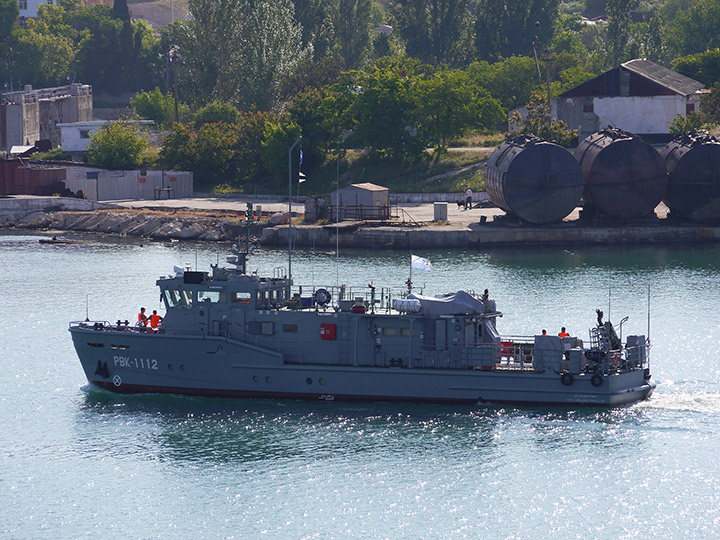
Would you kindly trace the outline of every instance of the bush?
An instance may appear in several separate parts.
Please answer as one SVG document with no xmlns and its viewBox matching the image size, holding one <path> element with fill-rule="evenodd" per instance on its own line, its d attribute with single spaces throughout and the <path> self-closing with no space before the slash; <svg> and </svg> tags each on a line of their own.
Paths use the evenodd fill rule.
<svg viewBox="0 0 720 540">
<path fill-rule="evenodd" d="M 90 143 L 87 162 L 98 165 L 123 170 L 136 168 L 141 162 L 141 155 L 148 147 L 147 139 L 138 130 L 135 124 L 124 121 L 116 121 L 109 124 L 90 136 Z"/>
<path fill-rule="evenodd" d="M 175 117 L 175 105 L 173 95 L 169 93 L 163 94 L 158 87 L 149 92 L 140 92 L 130 99 L 130 104 L 133 109 L 141 118 L 153 120 L 160 129 L 169 129 L 173 124 Z M 183 103 L 178 103 L 178 110 L 180 118 L 186 118 L 189 114 L 189 107 Z"/>
</svg>

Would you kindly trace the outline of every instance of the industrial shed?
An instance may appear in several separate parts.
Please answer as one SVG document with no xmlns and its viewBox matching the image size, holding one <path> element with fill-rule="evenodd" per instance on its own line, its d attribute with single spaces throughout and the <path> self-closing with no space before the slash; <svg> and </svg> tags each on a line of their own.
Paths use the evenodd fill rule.
<svg viewBox="0 0 720 540">
<path fill-rule="evenodd" d="M 328 207 L 330 220 L 334 220 L 338 217 L 342 220 L 386 220 L 390 218 L 389 188 L 370 183 L 361 183 L 351 185 L 328 195 Z M 339 211 L 339 216 L 335 213 Z"/>
<path fill-rule="evenodd" d="M 643 136 L 660 136 L 659 139 L 668 138 L 670 124 L 676 117 L 699 111 L 700 96 L 707 92 L 702 83 L 645 59 L 635 59 L 624 63 L 558 96 L 553 104 L 557 119 L 563 121 L 572 129 L 578 129 L 580 140 L 596 131 L 611 126 Z"/>
</svg>

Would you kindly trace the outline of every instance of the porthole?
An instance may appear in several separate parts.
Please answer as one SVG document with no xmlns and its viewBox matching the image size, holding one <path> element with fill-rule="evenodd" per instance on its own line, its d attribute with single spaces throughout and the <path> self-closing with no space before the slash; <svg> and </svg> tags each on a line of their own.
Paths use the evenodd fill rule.
<svg viewBox="0 0 720 540">
<path fill-rule="evenodd" d="M 254 377 L 253 375 L 253 381 L 255 382 L 259 382 L 259 378 L 256 374 Z"/>
<path fill-rule="evenodd" d="M 313 381 L 312 382 L 312 378 L 308 378 L 310 377 L 306 378 L 305 382 L 307 383 L 305 384 L 311 385 Z"/>
<path fill-rule="evenodd" d="M 172 363 L 168 364 L 168 368 L 170 371 L 174 371 L 174 367 Z"/>
<path fill-rule="evenodd" d="M 200 316 L 204 316 L 204 310 L 200 310 L 199 313 Z"/>
<path fill-rule="evenodd" d="M 320 384 L 323 385 L 327 382 L 325 380 L 324 378 L 320 378 L 319 381 Z"/>
<path fill-rule="evenodd" d="M 182 371 L 186 371 L 186 367 L 185 364 L 181 364 L 180 367 Z"/>
<path fill-rule="evenodd" d="M 265 380 L 266 380 L 267 383 L 271 383 L 272 382 L 272 378 L 270 376 L 266 376 Z"/>
</svg>

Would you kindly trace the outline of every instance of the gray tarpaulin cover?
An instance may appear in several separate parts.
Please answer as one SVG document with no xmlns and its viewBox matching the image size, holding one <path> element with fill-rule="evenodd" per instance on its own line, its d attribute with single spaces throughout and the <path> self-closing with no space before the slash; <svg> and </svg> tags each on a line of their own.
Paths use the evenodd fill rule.
<svg viewBox="0 0 720 540">
<path fill-rule="evenodd" d="M 482 314 L 485 310 L 484 304 L 478 299 L 464 291 L 459 291 L 454 294 L 439 298 L 413 294 L 408 295 L 408 299 L 417 299 L 421 304 L 422 308 L 421 312 L 430 315 L 448 315 L 471 314 Z"/>
</svg>

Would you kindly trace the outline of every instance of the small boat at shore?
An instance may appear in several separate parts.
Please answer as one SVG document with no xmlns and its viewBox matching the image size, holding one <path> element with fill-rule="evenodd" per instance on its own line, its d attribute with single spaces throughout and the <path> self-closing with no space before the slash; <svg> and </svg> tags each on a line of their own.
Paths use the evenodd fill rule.
<svg viewBox="0 0 720 540">
<path fill-rule="evenodd" d="M 39 239 L 39 244 L 54 244 L 58 245 L 75 244 L 81 244 L 85 242 L 77 240 L 63 239 L 54 237 L 52 238 L 43 238 Z"/>
<path fill-rule="evenodd" d="M 158 328 L 152 329 L 119 321 L 73 321 L 68 327 L 88 382 L 117 393 L 166 393 L 223 397 L 299 399 L 333 401 L 406 401 L 472 404 L 495 402 L 620 406 L 650 397 L 656 387 L 650 374 L 650 339 L 641 334 L 622 336 L 624 318 L 617 329 L 599 313 L 586 343 L 576 336 L 501 336 L 495 323 L 503 315 L 489 295 L 463 291 L 435 296 L 412 294 L 412 283 L 403 291 L 373 287 L 297 287 L 281 267 L 270 278 L 246 273 L 246 254 L 234 248 L 226 267 L 211 265 L 210 273 L 175 267 L 173 273 L 156 280 L 166 312 Z"/>
</svg>

